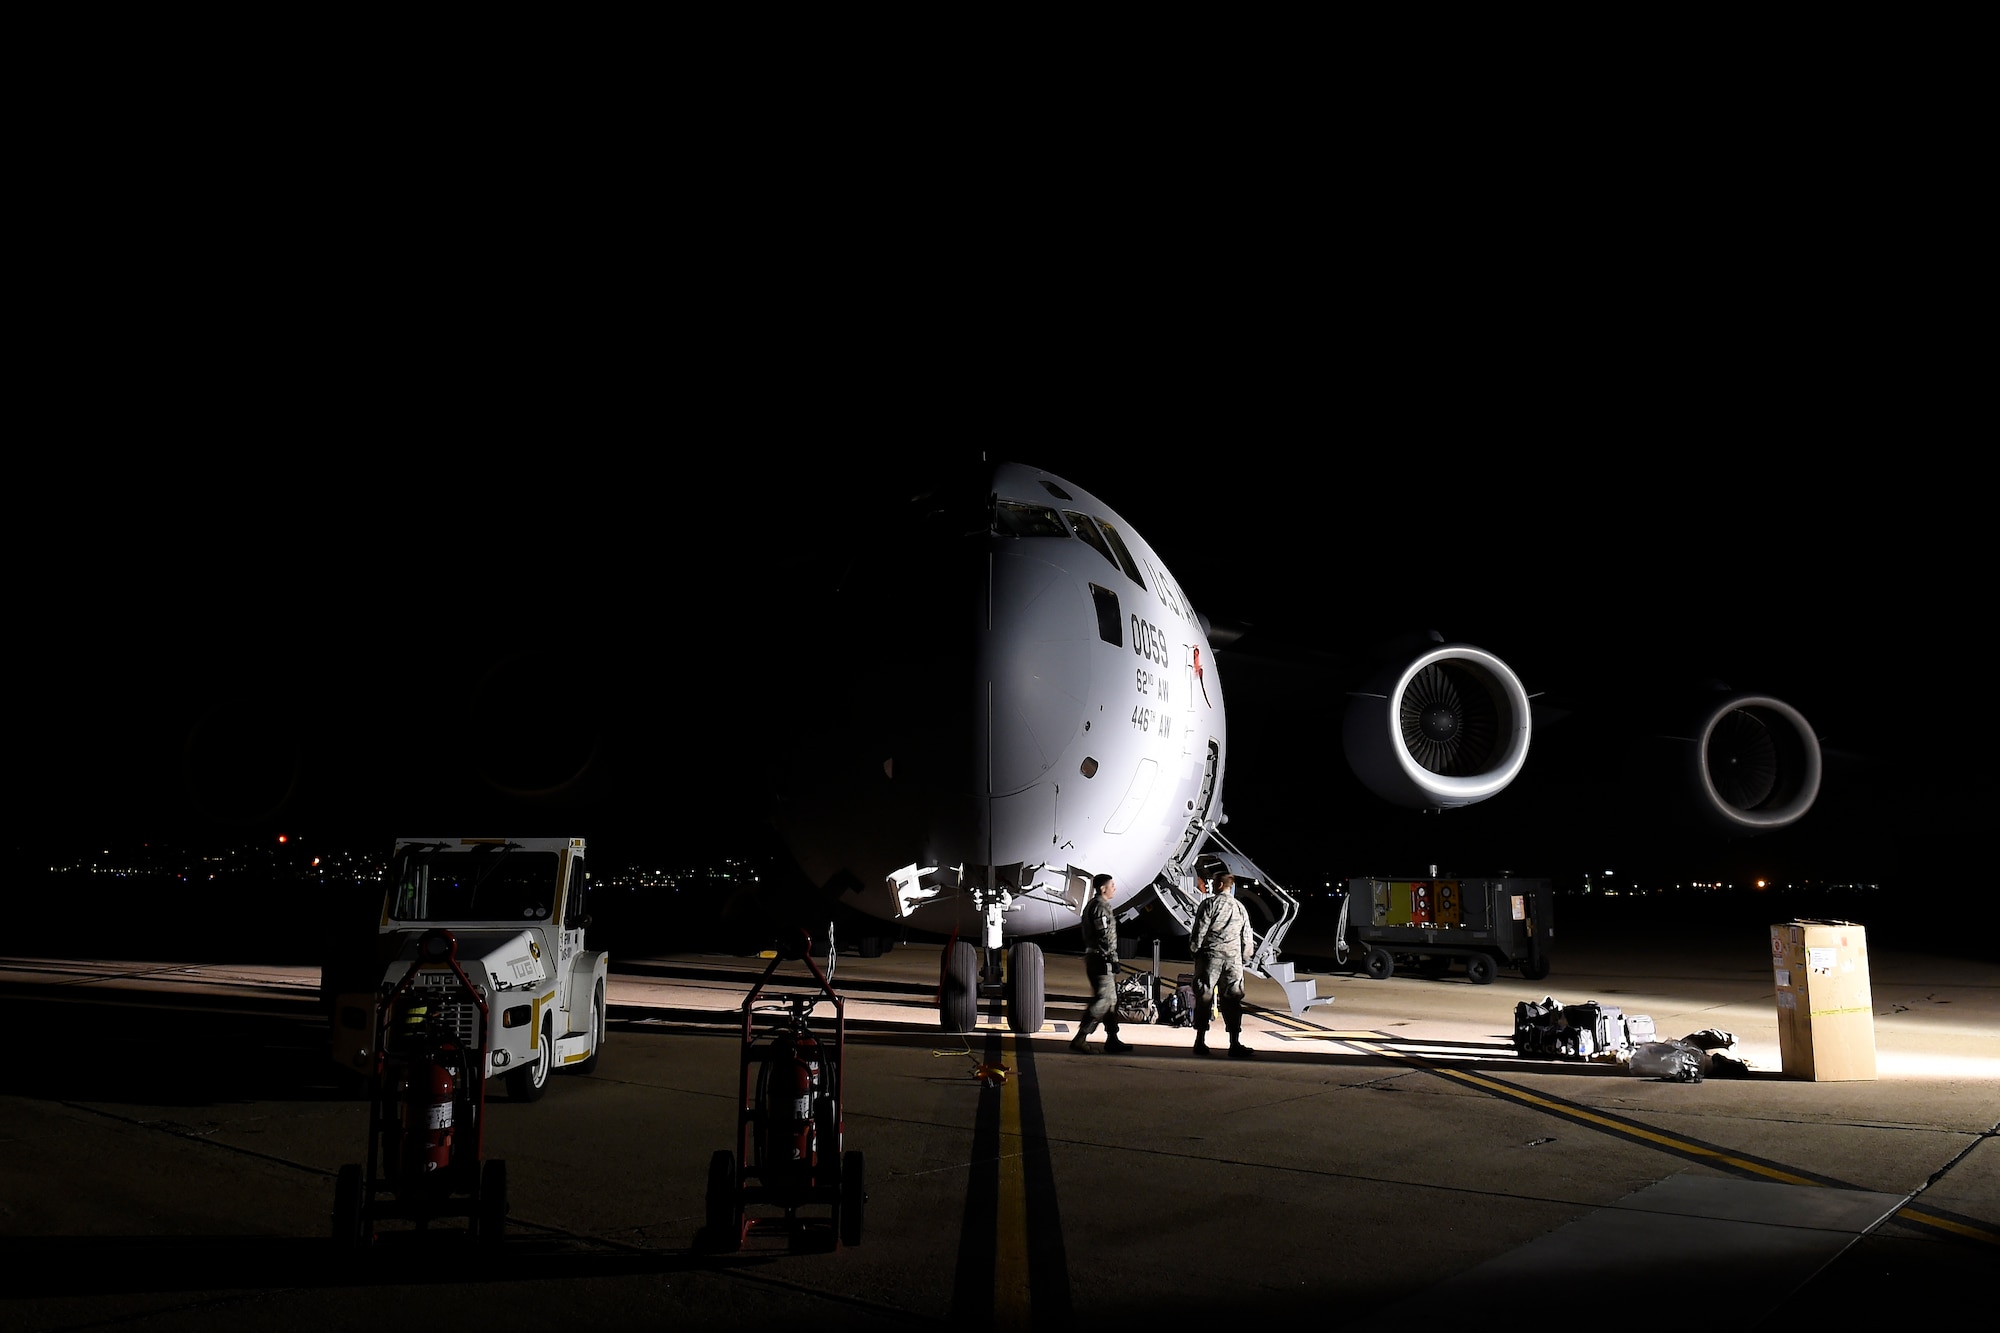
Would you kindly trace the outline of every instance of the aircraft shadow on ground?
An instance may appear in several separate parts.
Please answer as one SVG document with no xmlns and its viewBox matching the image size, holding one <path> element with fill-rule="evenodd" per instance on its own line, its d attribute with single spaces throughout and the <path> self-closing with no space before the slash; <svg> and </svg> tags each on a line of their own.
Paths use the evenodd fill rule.
<svg viewBox="0 0 2000 1333">
<path fill-rule="evenodd" d="M 441 1227 L 422 1234 L 411 1230 L 386 1232 L 364 1252 L 342 1247 L 330 1239 L 218 1236 L 211 1237 L 81 1236 L 0 1238 L 0 1262 L 7 1265 L 9 1300 L 309 1287 L 391 1286 L 519 1282 L 525 1259 L 539 1278 L 602 1278 L 753 1266 L 783 1258 L 784 1254 L 715 1256 L 696 1249 L 605 1249 L 562 1238 L 510 1234 L 489 1250 L 457 1227 Z"/>
<path fill-rule="evenodd" d="M 53 1100 L 128 1103 L 152 1106 L 196 1106 L 253 1102 L 346 1099 L 360 1090 L 330 1059 L 330 1029 L 311 1006 L 294 1006 L 282 1013 L 83 1000 L 58 1000 L 16 995 L 10 1003 L 32 1030 L 61 1034 L 32 1064 L 16 1063 L 0 1076 L 0 1092 Z"/>
</svg>

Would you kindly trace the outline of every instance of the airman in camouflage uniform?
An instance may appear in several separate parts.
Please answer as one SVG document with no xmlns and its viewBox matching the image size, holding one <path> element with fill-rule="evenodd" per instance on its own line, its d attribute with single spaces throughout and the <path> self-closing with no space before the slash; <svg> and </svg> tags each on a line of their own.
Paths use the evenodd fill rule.
<svg viewBox="0 0 2000 1333">
<path fill-rule="evenodd" d="M 1110 874 L 1099 874 L 1092 880 L 1092 895 L 1083 912 L 1082 923 L 1086 972 L 1094 987 L 1094 996 L 1085 1013 L 1083 1024 L 1069 1044 L 1074 1051 L 1087 1051 L 1087 1039 L 1101 1021 L 1106 1031 L 1104 1049 L 1108 1052 L 1130 1051 L 1134 1047 L 1120 1039 L 1116 1002 L 1116 978 L 1118 967 L 1116 919 L 1110 903 L 1118 888 Z"/>
<path fill-rule="evenodd" d="M 1252 956 L 1253 936 L 1245 907 L 1233 897 L 1234 876 L 1226 873 L 1217 879 L 1211 892 L 1197 912 L 1189 941 L 1197 965 L 1195 1033 L 1195 1051 L 1205 1056 L 1210 1054 L 1205 1035 L 1218 1002 L 1229 1037 L 1229 1055 L 1238 1058 L 1252 1058 L 1256 1053 L 1241 1042 L 1242 1004 L 1245 992 L 1244 968 Z"/>
</svg>

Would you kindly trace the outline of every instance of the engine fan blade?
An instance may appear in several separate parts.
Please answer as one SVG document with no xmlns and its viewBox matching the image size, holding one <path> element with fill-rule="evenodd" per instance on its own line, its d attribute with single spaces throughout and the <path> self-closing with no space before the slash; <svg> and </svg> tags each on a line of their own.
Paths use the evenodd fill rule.
<svg viewBox="0 0 2000 1333">
<path fill-rule="evenodd" d="M 1769 799 L 1777 785 L 1779 769 L 1778 746 L 1767 725 L 1750 713 L 1739 708 L 1719 719 L 1710 737 L 1707 758 L 1709 776 L 1719 797 L 1738 810 L 1756 810 Z"/>
<path fill-rule="evenodd" d="M 1463 776 L 1480 771 L 1491 757 L 1498 733 L 1498 715 L 1492 699 L 1473 676 L 1441 662 L 1427 665 L 1412 678 L 1402 699 L 1399 720 L 1404 743 L 1412 757 L 1427 770 L 1446 776 Z"/>
</svg>

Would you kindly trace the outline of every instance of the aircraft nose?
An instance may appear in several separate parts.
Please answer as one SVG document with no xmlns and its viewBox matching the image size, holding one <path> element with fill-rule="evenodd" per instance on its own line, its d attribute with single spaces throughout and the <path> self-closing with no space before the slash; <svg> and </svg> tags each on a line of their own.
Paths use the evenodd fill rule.
<svg viewBox="0 0 2000 1333">
<path fill-rule="evenodd" d="M 1092 649 L 1099 643 L 1093 601 L 1074 575 L 1053 564 L 1017 552 L 995 553 L 992 566 L 990 615 L 982 649 L 981 676 L 987 690 L 988 771 L 994 796 L 1017 792 L 1035 783 L 1056 763 L 1081 730 L 1087 709 Z"/>
</svg>

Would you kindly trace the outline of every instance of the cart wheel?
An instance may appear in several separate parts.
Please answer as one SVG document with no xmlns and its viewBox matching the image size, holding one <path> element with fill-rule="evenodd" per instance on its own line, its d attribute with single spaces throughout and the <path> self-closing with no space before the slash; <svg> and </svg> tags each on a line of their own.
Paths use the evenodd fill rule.
<svg viewBox="0 0 2000 1333">
<path fill-rule="evenodd" d="M 844 1154 L 839 1193 L 839 1238 L 842 1246 L 855 1246 L 861 1243 L 863 1226 L 864 1208 L 866 1199 L 863 1154 L 859 1151 L 851 1151 Z"/>
<path fill-rule="evenodd" d="M 977 1029 L 980 968 L 977 949 L 969 943 L 961 941 L 953 943 L 945 957 L 945 971 L 942 979 L 940 1013 L 942 1030 L 969 1034 Z"/>
<path fill-rule="evenodd" d="M 518 1101 L 531 1102 L 539 1100 L 546 1091 L 553 1060 L 552 1016 L 545 1018 L 538 1040 L 538 1058 L 531 1064 L 509 1071 L 506 1076 L 506 1084 L 510 1097 Z"/>
<path fill-rule="evenodd" d="M 708 1247 L 718 1252 L 736 1252 L 742 1245 L 741 1194 L 737 1179 L 734 1154 L 728 1150 L 718 1150 L 712 1155 L 709 1167 L 706 1197 L 706 1226 Z"/>
<path fill-rule="evenodd" d="M 1009 955 L 1006 997 L 1006 1009 L 1009 1028 L 1016 1033 L 1031 1034 L 1042 1030 L 1045 1018 L 1044 958 L 1040 946 L 1029 942 L 1016 942 Z"/>
<path fill-rule="evenodd" d="M 1496 964 L 1491 956 L 1483 954 L 1473 954 L 1467 957 L 1466 964 L 1468 976 L 1473 983 L 1479 985 L 1491 984 L 1495 980 Z"/>
<path fill-rule="evenodd" d="M 815 1105 L 815 1179 L 822 1180 L 833 1171 L 838 1160 L 841 1146 L 840 1115 L 834 1098 L 827 1094 L 819 1098 Z M 831 1083 L 831 1066 L 826 1069 Z"/>
<path fill-rule="evenodd" d="M 1372 979 L 1383 980 L 1390 978 L 1396 969 L 1393 955 L 1379 945 L 1370 947 L 1364 968 Z"/>
<path fill-rule="evenodd" d="M 359 1164 L 347 1164 L 340 1167 L 337 1175 L 332 1227 L 334 1241 L 343 1248 L 360 1249 L 367 1241 L 369 1224 L 363 1200 L 364 1184 L 362 1168 Z"/>
<path fill-rule="evenodd" d="M 475 1231 L 481 1245 L 488 1248 L 498 1247 L 504 1233 L 509 1206 L 505 1161 L 489 1160 L 482 1166 L 475 1219 Z"/>
<path fill-rule="evenodd" d="M 573 1067 L 576 1073 L 586 1075 L 592 1074 L 597 1066 L 605 1036 L 604 990 L 601 981 L 594 991 L 591 1021 L 591 1048 L 588 1056 Z"/>
<path fill-rule="evenodd" d="M 1521 965 L 1520 970 L 1522 976 L 1528 980 L 1538 982 L 1546 979 L 1550 972 L 1550 964 L 1546 959 L 1530 961 Z"/>
</svg>

